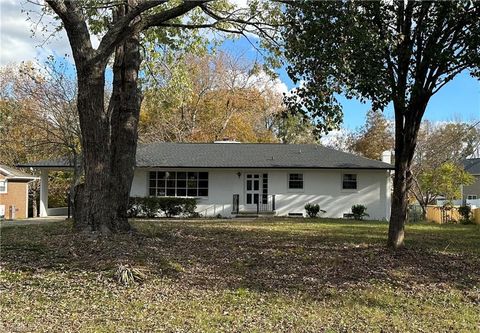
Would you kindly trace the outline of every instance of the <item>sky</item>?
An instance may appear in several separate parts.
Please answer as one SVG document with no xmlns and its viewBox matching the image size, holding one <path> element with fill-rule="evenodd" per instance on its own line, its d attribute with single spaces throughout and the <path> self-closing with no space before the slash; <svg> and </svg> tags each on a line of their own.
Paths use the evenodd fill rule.
<svg viewBox="0 0 480 333">
<path fill-rule="evenodd" d="M 44 42 L 50 31 L 42 31 L 43 25 L 36 26 L 32 23 L 37 21 L 38 15 L 30 13 L 31 20 L 27 20 L 27 14 L 21 11 L 27 6 L 31 6 L 22 1 L 12 0 L 0 0 L 0 66 L 36 59 L 40 61 L 50 55 L 62 56 L 71 54 L 66 36 L 63 31 L 57 34 L 46 43 Z M 430 101 L 424 119 L 437 122 L 460 120 L 472 123 L 480 119 L 480 82 L 465 72 L 459 75 L 439 91 Z M 340 100 L 343 107 L 344 117 L 344 122 L 342 126 L 348 130 L 353 130 L 359 127 L 364 123 L 366 114 L 371 107 L 367 104 L 363 104 L 356 100 L 348 100 L 340 95 Z M 257 60 L 262 61 L 262 55 L 249 42 L 245 37 L 232 41 L 226 41 L 221 48 L 226 52 L 237 55 L 240 53 L 252 61 Z M 281 92 L 294 88 L 293 82 L 289 78 L 284 69 L 278 69 L 279 80 L 275 84 Z M 385 111 L 387 117 L 392 118 L 394 113 L 390 105 Z M 93 40 L 93 46 L 98 45 L 98 40 Z M 235 0 L 242 5 L 244 0 Z"/>
</svg>

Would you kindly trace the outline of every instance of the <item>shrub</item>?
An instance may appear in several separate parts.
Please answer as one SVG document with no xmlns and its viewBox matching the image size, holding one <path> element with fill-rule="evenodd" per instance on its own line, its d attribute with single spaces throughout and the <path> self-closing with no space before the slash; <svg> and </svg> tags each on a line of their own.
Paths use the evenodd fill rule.
<svg viewBox="0 0 480 333">
<path fill-rule="evenodd" d="M 313 204 L 307 203 L 304 208 L 305 208 L 307 215 L 311 218 L 316 218 L 319 212 L 325 213 L 326 211 L 319 208 L 321 207 L 317 204 Z"/>
<path fill-rule="evenodd" d="M 320 210 L 320 208 L 318 204 L 313 204 L 307 203 L 304 208 L 305 208 L 307 215 L 311 218 L 313 218 L 317 216 Z"/>
<path fill-rule="evenodd" d="M 153 197 L 146 197 L 140 199 L 140 205 L 142 213 L 142 215 L 148 218 L 152 218 L 156 217 L 159 211 L 160 207 L 159 198 Z M 137 200 L 139 199 L 138 197 Z"/>
<path fill-rule="evenodd" d="M 127 213 L 129 217 L 134 217 L 143 216 L 149 218 L 156 217 L 161 210 L 164 213 L 166 217 L 172 217 L 182 215 L 191 216 L 195 216 L 196 203 L 196 199 L 192 198 L 166 197 L 132 197 L 129 201 L 129 205 Z"/>
<path fill-rule="evenodd" d="M 474 222 L 471 219 L 471 206 L 467 205 L 463 205 L 458 208 L 458 211 L 462 218 L 461 221 L 462 224 L 470 224 Z"/>
<path fill-rule="evenodd" d="M 355 205 L 353 205 L 351 209 L 355 220 L 362 220 L 364 216 L 368 216 L 370 215 L 366 213 L 367 207 L 363 205 L 359 204 Z"/>
</svg>

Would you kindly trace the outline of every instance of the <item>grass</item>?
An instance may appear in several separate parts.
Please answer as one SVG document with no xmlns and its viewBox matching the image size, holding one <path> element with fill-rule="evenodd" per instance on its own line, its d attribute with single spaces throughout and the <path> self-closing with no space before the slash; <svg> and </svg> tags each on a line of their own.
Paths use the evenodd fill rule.
<svg viewBox="0 0 480 333">
<path fill-rule="evenodd" d="M 368 332 L 480 332 L 480 226 L 417 224 L 407 226 L 407 249 L 393 253 L 384 247 L 388 225 L 380 222 L 365 221 L 278 219 L 279 220 L 182 222 L 178 221 L 133 221 L 136 233 L 103 237 L 74 233 L 69 222 L 1 228 L 1 263 L 0 284 L 1 330 L 11 332 L 131 332 L 148 331 L 171 332 Z M 142 282 L 125 286 L 118 283 L 114 275 L 120 265 L 137 269 L 145 275 Z"/>
</svg>

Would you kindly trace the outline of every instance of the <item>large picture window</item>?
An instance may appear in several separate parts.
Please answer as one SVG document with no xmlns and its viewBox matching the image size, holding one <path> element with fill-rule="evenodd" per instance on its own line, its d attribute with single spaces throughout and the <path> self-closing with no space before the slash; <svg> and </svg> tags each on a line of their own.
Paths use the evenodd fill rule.
<svg viewBox="0 0 480 333">
<path fill-rule="evenodd" d="M 151 171 L 149 174 L 149 196 L 166 196 L 189 197 L 201 197 L 208 196 L 208 172 L 182 172 L 160 171 Z"/>
<path fill-rule="evenodd" d="M 288 184 L 288 188 L 291 189 L 303 189 L 303 174 L 299 173 L 291 173 L 290 175 L 289 173 Z"/>
<path fill-rule="evenodd" d="M 342 187 L 344 189 L 357 189 L 357 175 L 355 174 L 343 174 Z"/>
</svg>

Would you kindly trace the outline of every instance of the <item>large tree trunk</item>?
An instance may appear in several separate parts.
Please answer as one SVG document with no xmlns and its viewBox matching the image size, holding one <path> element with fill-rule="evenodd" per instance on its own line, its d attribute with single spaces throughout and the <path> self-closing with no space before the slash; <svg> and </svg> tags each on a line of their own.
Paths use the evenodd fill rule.
<svg viewBox="0 0 480 333">
<path fill-rule="evenodd" d="M 128 204 L 132 180 L 134 175 L 138 134 L 138 126 L 140 109 L 142 97 L 140 90 L 137 83 L 139 70 L 141 61 L 139 36 L 133 36 L 128 39 L 116 49 L 114 66 L 113 67 L 114 75 L 112 95 L 109 106 L 109 110 L 112 121 L 111 128 L 111 147 L 112 145 L 111 172 L 112 177 L 111 192 L 115 203 L 116 217 L 116 225 L 119 230 L 126 230 L 130 229 L 127 217 Z M 126 14 L 122 7 L 119 11 L 119 16 Z"/>
<path fill-rule="evenodd" d="M 82 130 L 82 140 L 85 176 L 85 185 L 81 194 L 75 199 L 83 201 L 75 206 L 78 210 L 80 206 L 83 211 L 76 214 L 75 223 L 77 228 L 103 232 L 116 232 L 127 231 L 131 228 L 127 218 L 127 210 L 130 190 L 134 172 L 137 141 L 137 129 L 141 99 L 141 95 L 137 85 L 138 73 L 141 60 L 138 36 L 132 36 L 117 47 L 115 53 L 113 90 L 108 109 L 104 108 L 104 66 L 94 67 L 90 66 L 83 71 L 78 69 L 78 103 L 80 123 Z M 128 5 L 119 6 L 117 17 L 125 15 Z"/>
<path fill-rule="evenodd" d="M 398 149 L 403 153 L 399 156 L 396 148 L 395 163 L 395 171 L 393 185 L 393 192 L 391 208 L 391 212 L 387 245 L 392 248 L 401 248 L 404 244 L 404 228 L 407 217 L 408 205 L 408 190 L 409 180 L 411 176 L 410 173 L 410 166 L 406 158 L 404 150 Z"/>
<path fill-rule="evenodd" d="M 78 107 L 80 124 L 82 131 L 82 148 L 84 161 L 85 183 L 83 195 L 76 198 L 82 200 L 76 206 L 77 210 L 81 208 L 82 212 L 76 212 L 75 224 L 78 229 L 90 229 L 94 231 L 106 231 L 114 229 L 115 219 L 110 189 L 112 183 L 110 169 L 111 162 L 110 135 L 110 121 L 109 116 L 104 107 L 105 69 L 104 66 L 85 68 L 77 66 L 78 76 Z"/>
<path fill-rule="evenodd" d="M 387 246 L 394 249 L 400 248 L 404 246 L 405 221 L 407 221 L 408 205 L 408 193 L 412 184 L 413 176 L 411 170 L 412 163 L 417 141 L 418 132 L 420 127 L 422 117 L 425 111 L 430 96 L 423 93 L 422 89 L 414 90 L 407 109 L 403 103 L 394 103 L 395 111 L 395 172 L 393 184 L 393 190 Z"/>
</svg>

